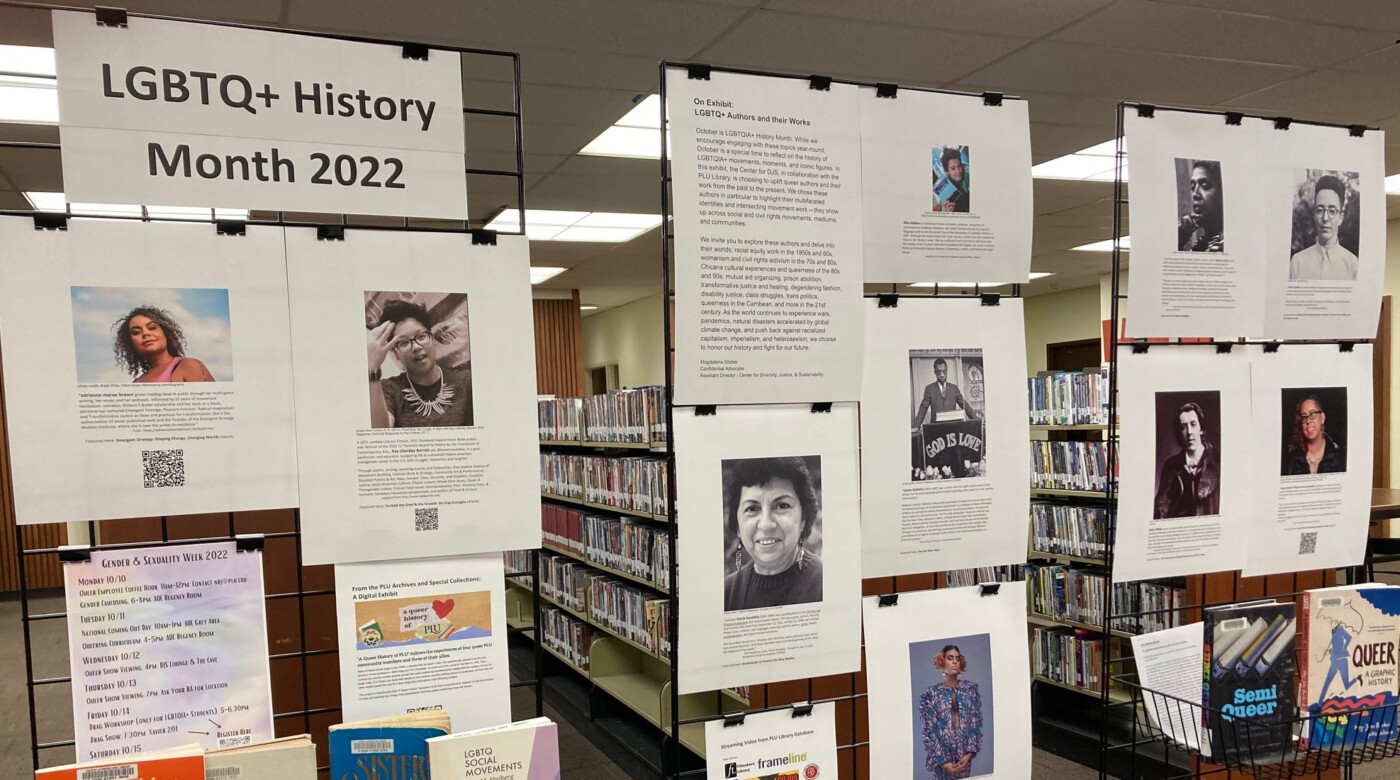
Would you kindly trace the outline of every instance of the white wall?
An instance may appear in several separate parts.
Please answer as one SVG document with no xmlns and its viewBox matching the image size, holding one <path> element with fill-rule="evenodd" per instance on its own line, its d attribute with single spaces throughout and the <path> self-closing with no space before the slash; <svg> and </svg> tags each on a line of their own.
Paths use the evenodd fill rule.
<svg viewBox="0 0 1400 780">
<path fill-rule="evenodd" d="M 1102 324 L 1100 310 L 1100 288 L 1095 285 L 1061 292 L 1027 297 L 1024 302 L 1028 377 L 1033 375 L 1046 369 L 1046 344 L 1101 338 Z"/>
<path fill-rule="evenodd" d="M 581 320 L 585 369 L 611 364 L 618 365 L 618 380 L 621 387 L 663 384 L 664 380 L 663 294 L 658 294 L 588 317 Z"/>
</svg>

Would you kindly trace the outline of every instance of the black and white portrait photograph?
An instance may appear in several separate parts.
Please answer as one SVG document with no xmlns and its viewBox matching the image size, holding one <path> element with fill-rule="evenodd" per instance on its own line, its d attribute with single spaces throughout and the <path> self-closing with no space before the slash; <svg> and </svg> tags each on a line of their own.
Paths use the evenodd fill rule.
<svg viewBox="0 0 1400 780">
<path fill-rule="evenodd" d="M 911 481 L 943 480 L 985 476 L 985 410 L 986 406 L 985 379 L 982 348 L 960 349 L 923 349 L 909 351 L 911 432 Z"/>
<path fill-rule="evenodd" d="M 933 146 L 932 151 L 932 212 L 970 213 L 970 152 L 967 146 L 949 145 L 951 146 Z"/>
<path fill-rule="evenodd" d="M 1302 169 L 1297 172 L 1293 202 L 1289 281 L 1356 281 L 1359 266 L 1360 206 L 1360 176 L 1358 172 L 1318 169 Z"/>
<path fill-rule="evenodd" d="M 1224 252 L 1223 197 L 1220 161 L 1186 158 L 1175 158 L 1178 221 L 1177 230 L 1179 252 Z"/>
<path fill-rule="evenodd" d="M 1153 519 L 1216 515 L 1220 514 L 1221 474 L 1219 423 L 1220 391 L 1157 392 L 1155 396 L 1157 477 L 1153 510 Z"/>
<path fill-rule="evenodd" d="M 821 466 L 821 456 L 804 456 L 726 459 L 721 462 L 724 502 L 724 608 L 725 612 L 819 602 L 823 600 Z"/>
<path fill-rule="evenodd" d="M 1308 388 L 1282 388 L 1281 393 L 1281 476 L 1296 476 L 1313 474 L 1344 473 L 1347 469 L 1347 387 L 1312 387 Z"/>
<path fill-rule="evenodd" d="M 467 299 L 466 293 L 366 292 L 364 298 L 371 428 L 470 426 L 474 424 L 473 393 Z"/>
</svg>

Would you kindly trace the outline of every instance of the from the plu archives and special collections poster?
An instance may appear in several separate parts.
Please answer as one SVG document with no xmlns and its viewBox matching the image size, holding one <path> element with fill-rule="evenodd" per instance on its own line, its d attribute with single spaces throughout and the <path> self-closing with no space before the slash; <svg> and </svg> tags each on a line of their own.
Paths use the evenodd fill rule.
<svg viewBox="0 0 1400 780">
<path fill-rule="evenodd" d="M 834 83 L 828 91 L 811 90 L 806 80 L 714 72 L 706 79 L 688 79 L 684 68 L 670 68 L 666 73 L 675 232 L 676 354 L 675 404 L 791 403 L 858 400 L 860 388 L 862 266 L 860 128 L 855 86 Z"/>
<path fill-rule="evenodd" d="M 1025 633 L 1026 589 L 1002 585 L 998 593 L 983 596 L 979 586 L 900 593 L 894 606 L 879 606 L 880 597 L 866 597 L 863 602 L 869 699 L 870 767 L 872 777 L 918 780 L 1021 779 L 1030 777 L 1030 680 Z"/>
<path fill-rule="evenodd" d="M 457 732 L 510 721 L 509 683 L 504 596 L 504 567 L 500 553 L 482 555 L 337 565 L 335 571 L 339 659 L 344 718 L 347 722 L 392 716 L 422 709 L 439 709 L 447 712 Z"/>
<path fill-rule="evenodd" d="M 340 563 L 532 548 L 540 545 L 532 318 L 526 238 L 500 236 L 498 245 L 473 246 L 468 235 L 348 231 L 346 241 L 318 241 L 315 231 L 290 229 L 287 238 L 301 483 L 301 514 L 307 563 Z"/>
<path fill-rule="evenodd" d="M 806 706 L 806 714 L 797 714 L 799 707 L 749 714 L 739 723 L 722 720 L 710 720 L 705 724 L 706 780 L 812 780 L 837 777 L 837 747 L 834 702 Z"/>
<path fill-rule="evenodd" d="M 1004 297 L 996 306 L 984 306 L 979 299 L 955 300 L 901 297 L 895 307 L 880 308 L 875 300 L 866 300 L 867 331 L 861 419 L 863 577 L 884 576 L 1024 562 L 1026 554 L 1029 479 L 1027 448 L 1030 439 L 1023 377 L 1025 345 L 1022 300 Z"/>
<path fill-rule="evenodd" d="M 219 236 L 212 225 L 75 220 L 64 231 L 37 231 L 31 218 L 0 217 L 0 324 L 17 521 L 23 524 L 280 508 L 298 505 L 284 250 L 281 228 L 249 226 L 245 236 Z"/>
<path fill-rule="evenodd" d="M 852 552 L 860 545 L 855 404 L 834 404 L 829 412 L 813 412 L 810 405 L 724 406 L 711 415 L 696 415 L 694 409 L 677 407 L 675 415 L 677 514 L 693 519 L 678 540 L 678 565 L 688 574 L 679 627 L 679 684 L 681 694 L 847 672 L 860 668 L 860 561 Z"/>
<path fill-rule="evenodd" d="M 860 88 L 865 266 L 865 282 L 949 281 L 1023 283 L 1029 276 L 1031 254 L 1032 192 L 1029 120 L 1026 100 L 1009 100 L 989 106 L 982 96 L 944 94 L 910 89 L 900 90 L 894 99 L 877 97 L 875 87 Z"/>
</svg>

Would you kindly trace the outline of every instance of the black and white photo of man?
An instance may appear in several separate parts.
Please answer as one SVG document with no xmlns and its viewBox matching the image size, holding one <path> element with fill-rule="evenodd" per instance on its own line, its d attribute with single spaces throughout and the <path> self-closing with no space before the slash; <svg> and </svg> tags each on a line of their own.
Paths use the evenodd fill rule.
<svg viewBox="0 0 1400 780">
<path fill-rule="evenodd" d="M 926 421 L 931 422 L 936 420 L 939 413 L 956 412 L 961 411 L 969 418 L 974 419 L 978 417 L 977 410 L 969 406 L 957 385 L 948 381 L 948 361 L 941 357 L 934 360 L 934 371 L 936 380 L 925 386 L 922 399 L 911 426 L 916 428 Z M 932 411 L 933 416 L 926 420 L 925 415 Z"/>
<path fill-rule="evenodd" d="M 1160 392 L 1156 394 L 1157 440 L 1157 458 L 1160 465 L 1153 510 L 1153 519 L 1216 515 L 1220 513 L 1220 486 L 1221 472 L 1217 422 L 1220 403 L 1218 390 L 1192 392 Z"/>
<path fill-rule="evenodd" d="M 1289 281 L 1356 281 L 1359 259 L 1353 250 L 1356 246 L 1357 195 L 1350 193 L 1347 179 L 1355 178 L 1355 174 L 1337 174 L 1330 172 L 1314 177 L 1317 172 L 1309 171 L 1296 192 L 1293 237 L 1294 252 L 1289 263 Z M 1306 243 L 1309 238 L 1313 239 L 1311 246 Z"/>
<path fill-rule="evenodd" d="M 1178 250 L 1185 252 L 1224 252 L 1223 223 L 1223 201 L 1221 167 L 1219 161 L 1177 158 L 1176 163 L 1178 194 Z"/>
<path fill-rule="evenodd" d="M 986 389 L 982 349 L 978 348 L 910 349 L 909 400 L 913 416 L 911 426 L 911 482 L 939 480 L 986 477 Z"/>
</svg>

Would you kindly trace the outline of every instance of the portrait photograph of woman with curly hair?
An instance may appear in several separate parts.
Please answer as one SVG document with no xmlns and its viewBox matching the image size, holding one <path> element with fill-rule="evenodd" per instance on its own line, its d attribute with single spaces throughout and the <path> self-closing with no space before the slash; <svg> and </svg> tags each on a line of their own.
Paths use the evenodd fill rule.
<svg viewBox="0 0 1400 780">
<path fill-rule="evenodd" d="M 725 553 L 724 608 L 725 612 L 823 601 L 821 550 L 821 469 L 819 456 L 732 459 L 723 461 L 725 521 Z"/>
<path fill-rule="evenodd" d="M 911 692 L 913 699 L 913 780 L 960 780 L 994 773 L 992 693 L 990 639 L 988 633 L 913 643 L 909 644 Z"/>
<path fill-rule="evenodd" d="M 225 382 L 233 380 L 231 352 L 228 290 L 224 289 L 180 289 L 85 287 L 71 287 L 77 380 L 79 384 Z"/>
</svg>

